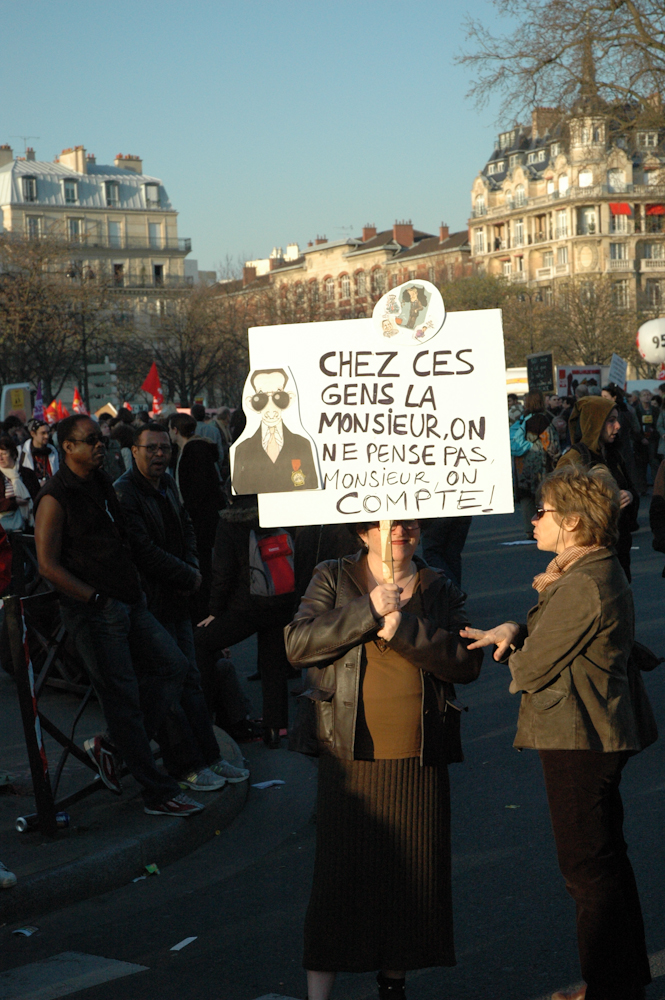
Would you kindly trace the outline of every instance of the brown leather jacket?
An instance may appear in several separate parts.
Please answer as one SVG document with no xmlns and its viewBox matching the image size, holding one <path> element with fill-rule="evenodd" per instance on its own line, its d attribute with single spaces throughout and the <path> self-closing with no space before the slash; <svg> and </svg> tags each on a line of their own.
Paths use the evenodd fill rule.
<svg viewBox="0 0 665 1000">
<path fill-rule="evenodd" d="M 514 645 L 519 648 L 507 660 L 512 674 L 511 692 L 523 691 L 514 746 L 519 748 L 556 749 L 587 749 L 607 752 L 640 748 L 629 689 L 627 663 L 634 636 L 634 613 L 631 589 L 616 557 L 609 549 L 599 548 L 581 557 L 541 594 L 539 603 L 529 611 L 527 626 L 522 626 Z"/>
<path fill-rule="evenodd" d="M 307 695 L 316 705 L 317 733 L 320 749 L 342 759 L 353 759 L 363 645 L 374 639 L 381 625 L 373 613 L 366 585 L 366 555 L 360 553 L 318 564 L 294 620 L 285 629 L 286 650 L 291 663 L 298 668 L 309 667 Z M 444 763 L 462 759 L 459 737 L 459 712 L 451 704 L 455 699 L 454 683 L 468 684 L 479 676 L 483 650 L 467 651 L 467 642 L 459 637 L 459 629 L 469 623 L 463 607 L 466 596 L 444 577 L 416 558 L 421 577 L 425 618 L 403 611 L 400 624 L 389 645 L 411 663 L 423 670 L 422 734 L 421 762 L 427 764 Z M 443 725 L 447 710 L 456 718 L 453 727 Z M 452 746 L 449 734 L 453 728 Z"/>
</svg>

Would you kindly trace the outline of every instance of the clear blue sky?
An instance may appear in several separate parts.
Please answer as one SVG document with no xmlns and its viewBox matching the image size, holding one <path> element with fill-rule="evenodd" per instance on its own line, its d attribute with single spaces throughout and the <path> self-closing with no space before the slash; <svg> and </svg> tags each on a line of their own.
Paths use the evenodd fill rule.
<svg viewBox="0 0 665 1000">
<path fill-rule="evenodd" d="M 141 155 L 145 172 L 161 177 L 179 214 L 179 235 L 193 238 L 192 255 L 203 269 L 217 268 L 228 259 L 267 256 L 274 245 L 306 242 L 320 234 L 332 239 L 358 233 L 367 221 L 388 229 L 396 218 L 411 218 L 417 228 L 434 232 L 443 220 L 454 230 L 466 227 L 472 180 L 493 149 L 495 108 L 477 112 L 465 98 L 469 72 L 452 61 L 463 42 L 463 13 L 495 19 L 490 0 L 138 0 L 102 4 L 79 0 L 2 0 L 2 33 L 0 139 L 22 152 L 21 134 L 31 135 L 38 159 L 50 160 L 65 147 L 81 144 L 103 164 L 120 152 Z"/>
</svg>

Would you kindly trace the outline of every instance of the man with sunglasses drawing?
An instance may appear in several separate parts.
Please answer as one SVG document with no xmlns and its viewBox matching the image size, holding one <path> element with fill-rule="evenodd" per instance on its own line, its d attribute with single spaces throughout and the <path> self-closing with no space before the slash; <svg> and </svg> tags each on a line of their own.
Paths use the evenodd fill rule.
<svg viewBox="0 0 665 1000">
<path fill-rule="evenodd" d="M 237 443 L 233 450 L 232 486 L 236 494 L 270 493 L 317 489 L 319 484 L 311 443 L 308 439 L 289 430 L 283 421 L 283 413 L 295 398 L 295 393 L 286 391 L 287 373 L 282 369 L 255 370 L 249 378 L 254 393 L 245 399 L 245 411 L 261 413 L 261 422 L 257 431 L 250 437 Z"/>
</svg>

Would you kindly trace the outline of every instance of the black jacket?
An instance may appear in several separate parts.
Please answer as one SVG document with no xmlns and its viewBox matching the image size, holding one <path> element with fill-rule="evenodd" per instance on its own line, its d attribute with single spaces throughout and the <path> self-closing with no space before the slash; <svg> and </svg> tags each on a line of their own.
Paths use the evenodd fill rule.
<svg viewBox="0 0 665 1000">
<path fill-rule="evenodd" d="M 198 568 L 198 560 L 194 532 L 190 517 L 180 501 L 175 482 L 170 475 L 164 474 L 161 480 L 164 496 L 134 466 L 115 481 L 114 487 L 123 512 L 135 562 L 140 570 L 149 608 L 159 620 L 167 620 L 188 616 L 187 593 L 193 592 Z M 169 535 L 168 528 L 176 525 L 176 536 Z"/>
<path fill-rule="evenodd" d="M 211 440 L 194 436 L 183 447 L 182 453 L 176 462 L 178 486 L 186 509 L 191 519 L 199 547 L 212 548 L 219 517 L 219 509 L 224 506 L 221 490 L 221 486 L 216 464 L 218 456 L 216 444 Z"/>
<path fill-rule="evenodd" d="M 374 615 L 366 588 L 365 557 L 363 552 L 342 559 L 319 564 L 294 619 L 284 630 L 288 659 L 297 668 L 307 667 L 310 688 L 306 693 L 314 703 L 317 714 L 317 737 L 322 750 L 342 759 L 353 759 L 360 685 L 361 665 L 364 644 L 375 639 L 381 625 Z M 446 763 L 462 759 L 458 724 L 460 715 L 449 704 L 455 700 L 454 683 L 469 683 L 478 677 L 482 661 L 482 650 L 467 651 L 468 642 L 459 637 L 459 629 L 470 623 L 463 609 L 466 596 L 445 577 L 416 559 L 422 582 L 425 618 L 403 611 L 400 625 L 388 645 L 423 672 L 422 734 L 421 761 L 425 764 Z M 453 743 L 446 746 L 443 721 L 448 707 L 457 717 Z"/>
</svg>

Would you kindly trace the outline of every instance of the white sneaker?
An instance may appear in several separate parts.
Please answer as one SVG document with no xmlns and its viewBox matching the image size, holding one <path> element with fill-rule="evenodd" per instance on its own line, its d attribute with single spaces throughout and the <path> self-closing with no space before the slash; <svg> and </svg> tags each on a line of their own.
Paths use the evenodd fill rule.
<svg viewBox="0 0 665 1000">
<path fill-rule="evenodd" d="M 178 782 L 182 787 L 186 787 L 196 791 L 216 791 L 223 787 L 227 782 L 226 777 L 215 772 L 211 769 L 206 767 L 197 772 L 193 772 L 187 775 Z"/>
<path fill-rule="evenodd" d="M 3 863 L 0 862 L 0 888 L 11 888 L 17 884 L 17 878 L 14 873 L 10 872 Z"/>
<path fill-rule="evenodd" d="M 235 767 L 223 759 L 213 764 L 209 765 L 209 770 L 215 774 L 224 778 L 229 783 L 238 783 L 248 779 L 250 772 L 248 769 Z"/>
</svg>

